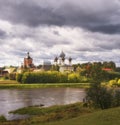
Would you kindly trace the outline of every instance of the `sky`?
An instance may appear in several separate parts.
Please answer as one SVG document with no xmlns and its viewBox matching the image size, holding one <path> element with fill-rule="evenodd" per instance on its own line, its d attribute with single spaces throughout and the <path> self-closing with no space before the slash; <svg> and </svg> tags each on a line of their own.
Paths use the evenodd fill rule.
<svg viewBox="0 0 120 125">
<path fill-rule="evenodd" d="M 54 58 L 60 54 L 63 50 L 66 55 L 66 64 L 67 62 L 67 58 L 72 57 L 73 59 L 73 63 L 80 63 L 98 61 L 114 61 L 118 67 L 120 64 L 120 0 L 58 0 L 0 0 L 0 66 L 4 66 L 13 65 L 20 66 L 27 52 L 30 52 L 30 54 L 33 59 L 35 65 L 39 65 L 45 60 L 53 62 Z"/>
</svg>

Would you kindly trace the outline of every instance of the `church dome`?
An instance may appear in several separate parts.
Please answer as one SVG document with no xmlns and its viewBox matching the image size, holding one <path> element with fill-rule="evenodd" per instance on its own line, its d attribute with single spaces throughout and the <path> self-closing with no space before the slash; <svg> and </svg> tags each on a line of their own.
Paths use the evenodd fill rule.
<svg viewBox="0 0 120 125">
<path fill-rule="evenodd" d="M 72 60 L 72 58 L 70 56 L 68 60 L 71 62 Z"/>
<path fill-rule="evenodd" d="M 59 57 L 64 58 L 65 58 L 65 53 L 62 51 Z"/>
<path fill-rule="evenodd" d="M 30 56 L 29 51 L 27 54 L 27 59 L 32 59 Z"/>
<path fill-rule="evenodd" d="M 55 57 L 54 62 L 57 62 L 58 61 L 58 57 Z"/>
</svg>

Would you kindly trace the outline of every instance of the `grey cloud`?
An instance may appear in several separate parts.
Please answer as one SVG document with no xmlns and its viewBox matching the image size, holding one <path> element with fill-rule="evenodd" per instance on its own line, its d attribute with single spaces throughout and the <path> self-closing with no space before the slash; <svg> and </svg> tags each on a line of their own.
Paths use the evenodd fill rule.
<svg viewBox="0 0 120 125">
<path fill-rule="evenodd" d="M 104 50 L 105 51 L 102 47 L 95 46 L 91 47 L 81 47 L 77 46 L 79 47 L 75 48 L 75 51 L 80 52 L 86 52 L 86 51 L 91 52 L 95 52 L 98 51 L 96 52 L 103 51 Z"/>
<path fill-rule="evenodd" d="M 120 49 L 120 43 L 116 43 L 116 45 L 113 41 L 112 43 L 107 42 L 107 44 L 102 44 L 98 46 L 104 50 L 104 51 L 107 50 Z"/>
<path fill-rule="evenodd" d="M 9 4 L 7 9 L 3 7 L 0 8 L 1 12 L 0 17 L 3 19 L 10 21 L 14 23 L 20 23 L 34 27 L 35 27 L 39 25 L 62 25 L 62 21 L 64 20 L 62 16 L 61 18 L 58 14 L 54 13 L 52 8 L 43 8 L 37 5 L 33 4 L 32 5 L 28 3 L 27 4 L 25 3 L 21 3 L 19 4 Z"/>
<path fill-rule="evenodd" d="M 82 1 L 76 0 L 72 1 L 66 0 L 58 2 L 56 0 L 52 0 L 51 2 L 47 0 L 44 2 L 40 0 L 41 1 L 32 1 L 34 0 L 28 1 L 29 0 L 24 1 L 22 0 L 18 1 L 10 0 L 3 1 L 1 1 L 0 4 L 0 18 L 3 19 L 10 21 L 14 23 L 18 23 L 26 25 L 33 27 L 36 27 L 40 25 L 50 25 L 65 26 L 63 25 L 72 26 L 79 26 L 85 28 L 94 32 L 100 32 L 113 34 L 114 33 L 119 33 L 119 28 L 116 26 L 120 24 L 114 25 L 115 21 L 111 22 L 113 17 L 115 16 L 119 17 L 119 12 L 120 6 L 115 2 L 117 1 L 101 0 L 94 0 L 90 1 L 86 0 L 80 0 Z"/>
<path fill-rule="evenodd" d="M 26 56 L 26 52 L 29 51 L 34 60 L 38 63 L 42 60 L 45 59 L 51 60 L 55 58 L 53 57 L 58 54 L 61 49 L 65 50 L 66 54 L 71 56 L 73 60 L 79 59 L 79 61 L 93 61 L 112 60 L 118 62 L 120 53 L 120 35 L 119 37 L 120 29 L 120 22 L 119 24 L 120 19 L 119 17 L 120 9 L 119 5 L 115 4 L 115 1 L 105 0 L 73 0 L 62 0 L 58 2 L 57 0 L 26 0 L 0 0 L 0 19 L 1 27 L 0 34 L 1 56 L 1 60 L 7 59 L 4 62 L 9 62 L 15 55 L 15 61 L 17 61 L 20 57 L 21 61 Z M 6 20 L 10 25 L 10 27 L 6 28 L 5 25 L 2 27 L 1 19 L 2 21 Z M 112 53 L 114 49 L 116 52 Z M 3 31 L 4 27 L 6 32 Z"/>
<path fill-rule="evenodd" d="M 1 30 L 0 31 L 0 39 L 2 39 L 6 38 L 6 34 L 7 35 L 5 31 Z"/>
<path fill-rule="evenodd" d="M 60 36 L 59 32 L 57 31 L 53 31 L 54 34 Z"/>
<path fill-rule="evenodd" d="M 120 24 L 116 24 L 116 25 L 111 24 L 107 25 L 106 23 L 106 25 L 102 24 L 104 25 L 92 26 L 94 27 L 89 27 L 90 30 L 94 32 L 99 32 L 111 34 L 117 34 L 118 33 L 119 35 L 120 31 Z"/>
</svg>

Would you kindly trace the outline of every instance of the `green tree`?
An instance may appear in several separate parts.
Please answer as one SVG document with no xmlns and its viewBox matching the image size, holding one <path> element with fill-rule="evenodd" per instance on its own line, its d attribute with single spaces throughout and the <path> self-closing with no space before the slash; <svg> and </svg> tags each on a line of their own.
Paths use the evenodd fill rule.
<svg viewBox="0 0 120 125">
<path fill-rule="evenodd" d="M 69 74 L 68 77 L 68 81 L 71 83 L 75 83 L 79 82 L 80 77 L 79 74 L 73 73 L 71 74 Z"/>
<path fill-rule="evenodd" d="M 86 97 L 88 101 L 91 101 L 94 107 L 104 109 L 110 108 L 112 105 L 112 98 L 113 100 L 112 94 L 112 90 L 108 90 L 106 87 L 102 87 L 100 83 L 93 83 L 93 85 L 92 83 L 90 87 L 87 91 L 87 95 L 86 93 L 87 96 Z"/>
<path fill-rule="evenodd" d="M 104 81 L 105 77 L 105 72 L 102 70 L 100 65 L 97 64 L 99 63 L 94 63 L 92 66 L 90 74 L 92 79 L 92 82 L 89 89 L 87 89 L 86 98 L 90 101 L 91 101 L 94 107 L 99 107 L 97 108 L 105 109 L 111 107 L 112 103 L 112 91 L 107 89 L 107 88 L 101 85 L 101 82 Z"/>
<path fill-rule="evenodd" d="M 120 106 L 120 90 L 116 90 L 114 96 L 113 103 L 113 107 L 117 107 Z"/>
</svg>

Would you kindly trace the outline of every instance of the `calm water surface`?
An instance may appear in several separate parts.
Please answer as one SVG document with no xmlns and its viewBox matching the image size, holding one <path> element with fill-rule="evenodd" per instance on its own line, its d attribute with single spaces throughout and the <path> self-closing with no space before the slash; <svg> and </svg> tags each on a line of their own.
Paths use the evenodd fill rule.
<svg viewBox="0 0 120 125">
<path fill-rule="evenodd" d="M 21 115 L 16 115 L 10 114 L 7 112 L 14 110 L 24 107 L 35 105 L 45 104 L 43 105 L 48 106 L 64 104 L 68 104 L 73 103 L 80 101 L 82 101 L 85 96 L 85 93 L 83 89 L 73 88 L 43 88 L 41 89 L 11 89 L 13 90 L 9 89 L 0 90 L 0 115 L 4 115 L 8 120 L 18 119 L 20 118 L 24 118 L 27 116 Z"/>
</svg>

